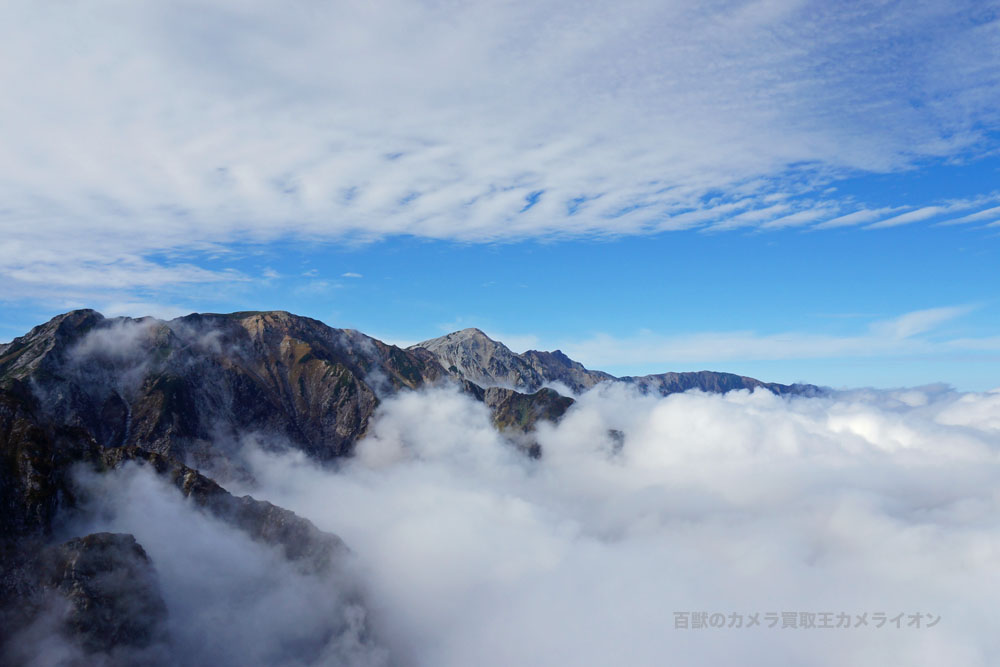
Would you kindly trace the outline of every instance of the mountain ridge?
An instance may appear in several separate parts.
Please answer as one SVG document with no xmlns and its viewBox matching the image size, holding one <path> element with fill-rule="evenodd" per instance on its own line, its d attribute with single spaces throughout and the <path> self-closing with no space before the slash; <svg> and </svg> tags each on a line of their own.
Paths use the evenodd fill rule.
<svg viewBox="0 0 1000 667">
<path fill-rule="evenodd" d="M 641 392 L 667 395 L 693 389 L 719 393 L 734 390 L 763 388 L 780 395 L 815 395 L 821 393 L 821 387 L 805 384 L 787 385 L 759 380 L 751 377 L 715 371 L 673 372 L 635 376 L 616 377 L 603 371 L 588 369 L 559 350 L 551 351 L 529 350 L 521 354 L 515 353 L 501 342 L 492 339 L 479 328 L 468 328 L 408 346 L 407 350 L 425 349 L 433 353 L 444 368 L 454 375 L 475 382 L 481 386 L 498 386 L 523 391 L 536 391 L 549 383 L 561 383 L 575 393 L 581 393 L 603 382 L 620 382 L 634 386 Z"/>
</svg>

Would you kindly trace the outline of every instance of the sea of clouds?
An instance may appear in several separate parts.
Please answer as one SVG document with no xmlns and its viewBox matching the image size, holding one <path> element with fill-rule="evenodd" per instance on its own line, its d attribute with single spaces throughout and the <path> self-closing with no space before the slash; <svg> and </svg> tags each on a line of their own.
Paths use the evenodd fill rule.
<svg viewBox="0 0 1000 667">
<path fill-rule="evenodd" d="M 993 610 L 1000 591 L 1000 393 L 962 394 L 941 386 L 898 391 L 841 392 L 818 398 L 782 398 L 766 392 L 686 393 L 664 398 L 638 395 L 624 386 L 604 385 L 582 395 L 558 425 L 543 425 L 536 435 L 544 454 L 530 460 L 493 429 L 486 408 L 449 387 L 400 394 L 384 401 L 356 456 L 334 468 L 318 466 L 297 452 L 246 451 L 254 482 L 228 483 L 230 489 L 285 506 L 346 540 L 353 553 L 346 574 L 365 601 L 363 607 L 344 596 L 345 584 L 296 571 L 267 550 L 191 508 L 173 489 L 136 469 L 101 478 L 103 506 L 86 528 L 134 533 L 157 567 L 170 613 L 171 633 L 190 657 L 209 658 L 216 665 L 323 664 L 462 666 L 473 665 L 888 665 L 993 665 L 1000 653 Z M 786 613 L 831 613 L 834 624 L 847 613 L 850 628 L 783 628 Z M 678 612 L 690 621 L 696 612 L 741 616 L 744 627 L 678 628 Z M 761 625 L 746 627 L 755 613 Z"/>
</svg>

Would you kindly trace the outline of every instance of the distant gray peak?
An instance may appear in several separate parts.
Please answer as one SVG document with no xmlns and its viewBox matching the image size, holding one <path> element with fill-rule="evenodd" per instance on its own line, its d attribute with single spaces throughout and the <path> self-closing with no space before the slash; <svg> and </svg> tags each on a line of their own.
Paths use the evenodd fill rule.
<svg viewBox="0 0 1000 667">
<path fill-rule="evenodd" d="M 450 333 L 443 336 L 431 339 L 415 344 L 411 348 L 419 347 L 432 350 L 440 348 L 444 346 L 466 344 L 478 344 L 493 345 L 508 349 L 503 343 L 493 340 L 481 330 L 477 328 L 468 328 Z"/>
<path fill-rule="evenodd" d="M 709 392 L 723 393 L 733 390 L 763 388 L 778 394 L 797 394 L 814 395 L 822 391 L 811 385 L 782 385 L 733 374 L 710 371 L 653 374 L 639 377 L 616 377 L 604 372 L 588 369 L 559 350 L 549 351 L 530 350 L 520 354 L 514 353 L 501 342 L 493 340 L 478 328 L 468 328 L 413 345 L 410 349 L 424 348 L 434 354 L 441 365 L 458 379 L 472 382 L 483 387 L 504 387 L 531 394 L 549 383 L 560 383 L 578 394 L 600 383 L 618 381 L 634 386 L 640 391 L 664 396 L 693 389 Z"/>
<path fill-rule="evenodd" d="M 434 354 L 441 366 L 457 379 L 470 381 L 483 387 L 505 387 L 532 392 L 541 387 L 545 380 L 525 359 L 513 352 L 502 343 L 494 340 L 477 328 L 468 328 L 411 346 L 408 350 L 425 349 Z"/>
</svg>

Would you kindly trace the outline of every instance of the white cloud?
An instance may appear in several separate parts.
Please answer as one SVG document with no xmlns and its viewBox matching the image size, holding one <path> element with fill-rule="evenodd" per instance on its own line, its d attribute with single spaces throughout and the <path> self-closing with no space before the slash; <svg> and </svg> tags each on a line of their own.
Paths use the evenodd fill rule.
<svg viewBox="0 0 1000 667">
<path fill-rule="evenodd" d="M 796 212 L 773 219 L 760 225 L 760 228 L 766 230 L 805 226 L 818 219 L 828 217 L 835 210 L 828 206 L 814 209 Z"/>
<path fill-rule="evenodd" d="M 1000 200 L 1000 194 L 993 192 L 983 194 L 972 198 L 951 200 L 935 206 L 928 206 L 896 215 L 869 225 L 865 229 L 875 229 L 893 227 L 940 217 L 959 211 L 980 207 Z M 951 224 L 955 222 L 987 218 L 991 216 L 992 208 L 966 216 L 958 221 L 948 221 L 938 224 Z"/>
<path fill-rule="evenodd" d="M 146 302 L 133 302 L 110 302 L 100 306 L 98 310 L 107 317 L 127 316 L 136 318 L 149 316 L 164 320 L 169 320 L 192 313 L 192 309 L 169 304 Z"/>
<path fill-rule="evenodd" d="M 863 209 L 833 218 L 819 224 L 814 227 L 816 230 L 849 226 L 853 226 L 875 221 L 898 209 L 893 208 L 881 208 L 877 209 Z"/>
<path fill-rule="evenodd" d="M 332 290 L 337 289 L 343 286 L 341 283 L 333 282 L 326 280 L 311 280 L 302 284 L 298 285 L 293 289 L 295 293 L 301 295 L 315 295 L 328 293 Z"/>
<path fill-rule="evenodd" d="M 968 215 L 958 218 L 946 221 L 940 224 L 946 225 L 963 224 L 974 222 L 990 222 L 994 220 L 1000 219 L 1000 206 L 993 207 Z"/>
<path fill-rule="evenodd" d="M 348 278 L 359 279 L 363 277 L 363 275 L 359 273 L 351 272 L 346 272 L 342 274 L 341 273 L 341 277 Z"/>
<path fill-rule="evenodd" d="M 989 143 L 986 131 L 996 126 L 996 22 L 984 21 L 972 2 L 853 8 L 794 0 L 693 3 L 608 2 L 476 3 L 459 6 L 405 2 L 275 6 L 267 3 L 215 0 L 209 3 L 89 3 L 85 6 L 12 2 L 0 32 L 7 56 L 0 70 L 0 138 L 6 159 L 0 169 L 0 272 L 12 292 L 53 280 L 114 288 L 142 278 L 150 252 L 289 238 L 375 238 L 395 234 L 477 241 L 541 236 L 633 233 L 707 225 L 717 227 L 806 225 L 816 212 L 849 215 L 857 205 L 849 201 L 799 201 L 797 197 L 838 174 L 901 169 L 927 158 L 974 155 Z M 228 279 L 164 260 L 159 281 Z M 25 253 L 51 252 L 49 259 L 29 259 Z"/>
<path fill-rule="evenodd" d="M 707 332 L 684 335 L 664 336 L 647 330 L 630 337 L 615 337 L 601 333 L 587 340 L 561 343 L 562 349 L 589 368 L 633 364 L 654 364 L 667 366 L 671 364 L 755 360 L 805 359 L 833 359 L 850 357 L 891 356 L 977 349 L 995 349 L 995 345 L 983 347 L 990 339 L 967 339 L 944 342 L 935 341 L 925 336 L 939 326 L 971 311 L 969 306 L 935 308 L 911 312 L 892 319 L 874 322 L 866 332 L 854 335 L 832 335 L 797 332 L 762 334 L 750 331 Z"/>
<path fill-rule="evenodd" d="M 925 220 L 935 217 L 947 212 L 947 208 L 939 206 L 929 206 L 897 215 L 872 224 L 867 227 L 873 229 L 892 227 Z"/>
<path fill-rule="evenodd" d="M 897 341 L 907 339 L 926 332 L 941 324 L 957 318 L 970 312 L 973 308 L 966 306 L 946 307 L 927 309 L 908 313 L 888 321 L 875 323 L 872 327 L 873 333 L 886 336 Z"/>
<path fill-rule="evenodd" d="M 533 349 L 539 349 L 540 345 L 540 338 L 533 334 L 509 334 L 487 331 L 487 336 L 494 340 L 501 342 L 514 352 L 521 353 Z"/>
<path fill-rule="evenodd" d="M 722 664 L 738 653 L 741 664 L 854 665 L 991 665 L 1000 653 L 990 616 L 1000 589 L 993 573 L 1000 546 L 993 519 L 998 508 L 996 394 L 958 394 L 935 388 L 890 392 L 859 392 L 814 399 L 783 399 L 767 393 L 687 394 L 661 398 L 635 396 L 620 386 L 585 393 L 560 424 L 538 433 L 544 456 L 533 462 L 518 454 L 492 430 L 482 406 L 449 390 L 402 395 L 383 404 L 370 436 L 359 445 L 359 456 L 334 472 L 316 468 L 298 456 L 256 455 L 254 492 L 291 508 L 344 537 L 356 554 L 387 647 L 417 665 L 654 664 Z M 932 614 L 941 619 L 934 628 L 883 627 L 819 630 L 768 629 L 763 614 L 787 610 L 859 614 Z M 759 613 L 764 628 L 675 630 L 674 611 Z M 624 434 L 619 451 L 609 429 Z"/>
</svg>

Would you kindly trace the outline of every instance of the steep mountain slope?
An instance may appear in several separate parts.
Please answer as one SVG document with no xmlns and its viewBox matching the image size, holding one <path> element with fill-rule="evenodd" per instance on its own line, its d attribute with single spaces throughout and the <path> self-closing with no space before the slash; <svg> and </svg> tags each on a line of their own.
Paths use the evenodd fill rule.
<svg viewBox="0 0 1000 667">
<path fill-rule="evenodd" d="M 0 358 L 0 387 L 27 386 L 48 423 L 85 428 L 104 447 L 135 445 L 200 465 L 224 455 L 240 436 L 259 431 L 301 449 L 322 461 L 344 454 L 365 431 L 377 404 L 379 393 L 417 387 L 445 376 L 430 353 L 407 352 L 351 330 L 333 329 L 317 321 L 280 312 L 189 316 L 166 322 L 153 319 L 106 318 L 93 311 L 75 311 L 54 319 L 9 344 Z"/>
</svg>

